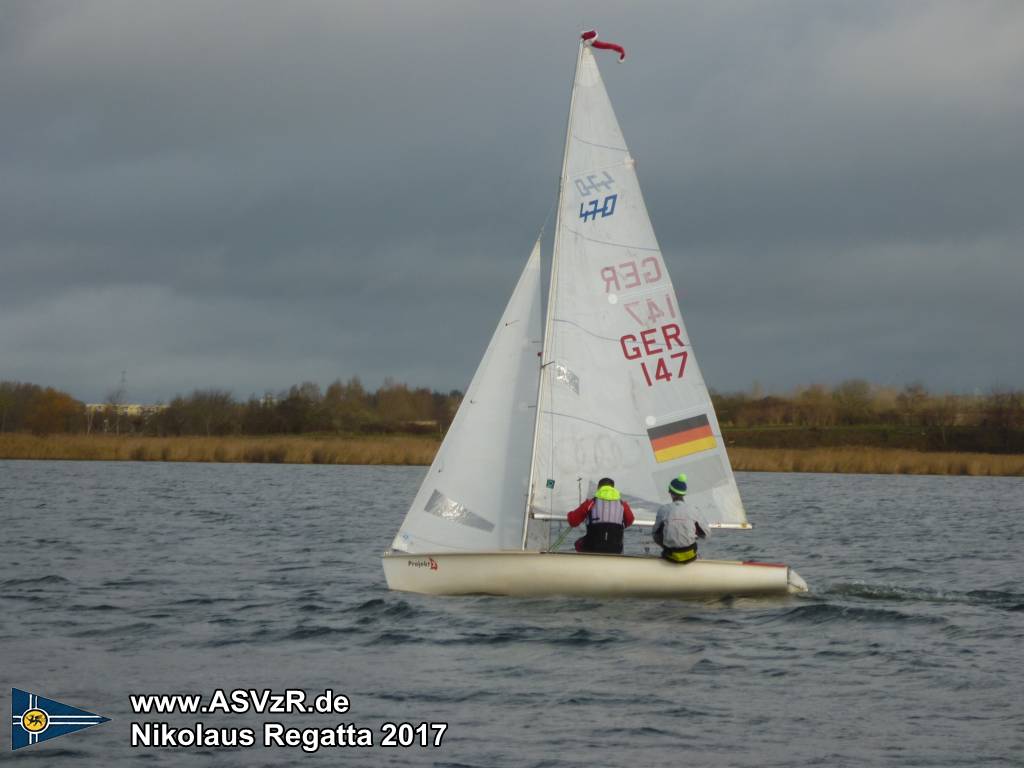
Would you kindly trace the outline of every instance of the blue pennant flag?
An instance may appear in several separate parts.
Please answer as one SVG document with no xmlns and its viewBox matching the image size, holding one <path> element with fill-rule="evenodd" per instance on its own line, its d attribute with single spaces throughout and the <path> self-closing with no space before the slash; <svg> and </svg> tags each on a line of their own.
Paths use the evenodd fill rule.
<svg viewBox="0 0 1024 768">
<path fill-rule="evenodd" d="M 110 719 L 60 702 L 13 688 L 12 693 L 12 750 L 14 750 L 106 722 Z"/>
</svg>

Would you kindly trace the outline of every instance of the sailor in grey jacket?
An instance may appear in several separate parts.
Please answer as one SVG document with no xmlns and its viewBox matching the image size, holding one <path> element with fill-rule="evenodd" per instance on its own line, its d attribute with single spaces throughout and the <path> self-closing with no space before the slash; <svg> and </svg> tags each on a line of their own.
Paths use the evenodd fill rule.
<svg viewBox="0 0 1024 768">
<path fill-rule="evenodd" d="M 662 547 L 662 557 L 674 563 L 687 563 L 697 558 L 697 540 L 706 538 L 708 534 L 707 530 L 685 505 L 685 497 L 687 489 L 686 474 L 681 474 L 670 482 L 668 490 L 672 499 L 671 503 L 663 505 L 658 509 L 652 534 L 654 541 Z"/>
</svg>

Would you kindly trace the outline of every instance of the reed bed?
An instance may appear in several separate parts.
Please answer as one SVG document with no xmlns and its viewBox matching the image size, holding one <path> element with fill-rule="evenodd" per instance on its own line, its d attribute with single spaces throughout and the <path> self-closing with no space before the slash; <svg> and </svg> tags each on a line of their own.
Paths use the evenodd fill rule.
<svg viewBox="0 0 1024 768">
<path fill-rule="evenodd" d="M 262 463 L 410 465 L 429 465 L 435 454 L 440 441 L 430 436 L 367 436 L 333 437 L 294 436 L 238 437 L 152 437 L 97 435 L 54 435 L 42 437 L 19 433 L 0 434 L 0 459 L 225 462 Z M 906 450 L 861 447 L 798 449 L 771 449 L 731 447 L 729 453 L 734 469 L 744 471 L 882 474 L 923 474 L 989 476 L 1024 476 L 1024 455 L 921 452 Z"/>
<path fill-rule="evenodd" d="M 0 459 L 223 462 L 325 464 L 425 465 L 431 462 L 440 442 L 436 438 L 417 436 L 371 436 L 332 437 L 278 436 L 256 437 L 148 437 L 101 435 L 53 435 L 42 437 L 26 434 L 0 434 Z"/>
<path fill-rule="evenodd" d="M 921 452 L 906 450 L 861 447 L 801 449 L 764 449 L 733 447 L 728 450 L 733 469 L 748 471 L 877 474 L 1001 476 L 1024 476 L 1024 455 L 969 453 Z"/>
</svg>

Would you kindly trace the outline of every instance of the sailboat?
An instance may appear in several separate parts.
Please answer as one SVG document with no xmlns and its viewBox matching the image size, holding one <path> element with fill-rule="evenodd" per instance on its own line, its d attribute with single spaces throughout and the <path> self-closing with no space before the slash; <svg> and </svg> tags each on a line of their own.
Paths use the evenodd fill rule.
<svg viewBox="0 0 1024 768">
<path fill-rule="evenodd" d="M 688 478 L 687 505 L 709 529 L 750 529 L 712 403 L 682 319 L 679 304 L 641 194 L 636 169 L 599 72 L 594 49 L 625 50 L 590 31 L 581 35 L 570 106 L 558 201 L 546 315 L 541 317 L 541 243 L 538 239 L 441 446 L 382 562 L 389 589 L 437 595 L 479 594 L 516 596 L 681 597 L 751 596 L 805 592 L 808 585 L 785 564 L 698 559 L 681 566 L 658 557 L 553 551 L 553 527 L 584 499 L 593 496 L 598 478 L 611 476 L 641 525 L 651 526 L 658 506 L 669 501 L 667 483 L 684 472 Z"/>
</svg>

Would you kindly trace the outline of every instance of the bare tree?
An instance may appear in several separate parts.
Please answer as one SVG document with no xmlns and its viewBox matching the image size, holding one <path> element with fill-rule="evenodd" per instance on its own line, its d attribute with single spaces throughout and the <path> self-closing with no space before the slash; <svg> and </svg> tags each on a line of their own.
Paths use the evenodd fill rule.
<svg viewBox="0 0 1024 768">
<path fill-rule="evenodd" d="M 8 412 L 14 406 L 16 401 L 13 384 L 8 382 L 0 382 L 0 433 L 4 432 L 6 427 Z"/>
<path fill-rule="evenodd" d="M 127 390 L 126 389 L 126 371 L 122 370 L 120 381 L 118 386 L 114 389 L 108 392 L 105 401 L 109 410 L 113 410 L 115 423 L 115 433 L 119 435 L 120 417 L 122 408 L 126 401 Z"/>
</svg>

